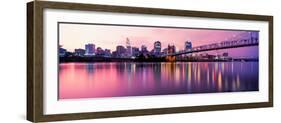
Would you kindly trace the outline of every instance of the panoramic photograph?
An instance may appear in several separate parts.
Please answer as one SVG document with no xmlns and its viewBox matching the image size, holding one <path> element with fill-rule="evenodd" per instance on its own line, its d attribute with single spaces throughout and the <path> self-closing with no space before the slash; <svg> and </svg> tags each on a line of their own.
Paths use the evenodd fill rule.
<svg viewBox="0 0 281 123">
<path fill-rule="evenodd" d="M 125 97 L 136 96 L 152 96 L 169 95 L 188 94 L 225 93 L 259 91 L 259 31 L 249 30 L 216 29 L 202 28 L 176 27 L 164 27 L 158 26 L 101 24 L 58 22 L 58 56 L 59 60 L 58 67 L 58 93 L 58 100 L 71 99 L 96 98 Z"/>
</svg>

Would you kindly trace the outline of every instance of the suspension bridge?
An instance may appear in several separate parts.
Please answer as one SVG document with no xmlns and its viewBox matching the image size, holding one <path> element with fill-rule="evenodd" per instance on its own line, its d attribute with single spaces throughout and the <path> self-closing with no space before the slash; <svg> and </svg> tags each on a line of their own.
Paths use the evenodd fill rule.
<svg viewBox="0 0 281 123">
<path fill-rule="evenodd" d="M 194 47 L 184 50 L 180 50 L 176 52 L 167 53 L 160 56 L 162 57 L 177 56 L 187 54 L 202 52 L 216 50 L 224 49 L 237 48 L 243 47 L 258 46 L 259 42 L 259 41 L 258 37 L 252 37 L 251 35 L 251 37 L 235 40 L 228 40 L 216 43 L 206 44 L 208 45 L 202 45 Z"/>
</svg>

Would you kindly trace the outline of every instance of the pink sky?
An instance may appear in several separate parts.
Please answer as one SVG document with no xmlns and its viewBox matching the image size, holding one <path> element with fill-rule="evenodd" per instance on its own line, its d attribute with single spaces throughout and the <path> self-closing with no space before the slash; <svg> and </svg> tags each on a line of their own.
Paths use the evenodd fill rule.
<svg viewBox="0 0 281 123">
<path fill-rule="evenodd" d="M 61 45 L 69 51 L 73 51 L 78 48 L 84 48 L 85 44 L 92 43 L 96 45 L 96 47 L 100 47 L 104 49 L 111 49 L 111 51 L 115 51 L 117 45 L 126 45 L 126 38 L 129 38 L 131 46 L 139 47 L 139 49 L 141 45 L 146 45 L 149 51 L 153 49 L 153 43 L 156 41 L 160 41 L 162 44 L 162 49 L 166 48 L 170 44 L 174 44 L 177 50 L 181 50 L 184 49 L 184 41 L 191 41 L 193 46 L 197 46 L 207 44 L 219 42 L 229 39 L 238 38 L 242 33 L 245 34 L 245 31 L 216 30 L 204 29 L 197 29 L 167 28 L 145 27 L 120 26 L 102 25 L 76 24 L 72 24 L 60 23 L 60 35 L 59 44 Z M 228 50 L 233 54 L 237 56 L 244 54 L 248 55 L 246 54 L 257 56 L 258 54 L 258 47 L 252 47 L 248 48 L 240 48 Z"/>
</svg>

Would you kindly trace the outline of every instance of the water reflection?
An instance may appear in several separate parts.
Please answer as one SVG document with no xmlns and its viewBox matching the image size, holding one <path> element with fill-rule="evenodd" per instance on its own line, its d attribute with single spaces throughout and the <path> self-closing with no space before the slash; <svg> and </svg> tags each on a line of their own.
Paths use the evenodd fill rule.
<svg viewBox="0 0 281 123">
<path fill-rule="evenodd" d="M 169 63 L 165 62 L 161 63 L 129 63 L 123 62 L 116 63 L 64 63 L 60 64 L 59 79 L 59 98 L 62 99 L 85 98 L 106 97 L 133 96 L 155 95 L 176 94 L 204 93 L 221 92 L 255 91 L 258 91 L 258 62 L 181 62 Z"/>
</svg>

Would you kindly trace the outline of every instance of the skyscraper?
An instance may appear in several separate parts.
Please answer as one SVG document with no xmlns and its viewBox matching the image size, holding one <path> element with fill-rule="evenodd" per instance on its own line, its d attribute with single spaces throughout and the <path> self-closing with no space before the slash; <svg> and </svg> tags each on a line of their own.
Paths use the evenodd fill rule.
<svg viewBox="0 0 281 123">
<path fill-rule="evenodd" d="M 192 43 L 190 41 L 186 41 L 185 44 L 185 50 L 191 49 L 192 47 Z"/>
<path fill-rule="evenodd" d="M 87 56 L 91 56 L 95 55 L 95 45 L 91 43 L 87 44 L 85 46 L 85 55 Z"/>
<path fill-rule="evenodd" d="M 144 45 L 142 45 L 141 48 L 141 52 L 147 52 L 148 51 L 146 46 Z"/>
<path fill-rule="evenodd" d="M 156 41 L 154 44 L 154 48 L 153 52 L 154 50 L 154 55 L 160 55 L 161 51 L 161 42 L 160 41 Z"/>
<path fill-rule="evenodd" d="M 148 51 L 146 46 L 144 45 L 142 45 L 141 48 L 141 52 L 144 56 L 145 55 L 149 54 L 149 51 Z"/>
<path fill-rule="evenodd" d="M 61 47 L 59 49 L 59 55 L 60 57 L 64 57 L 66 54 L 67 50 Z"/>
<path fill-rule="evenodd" d="M 132 55 L 134 56 L 138 56 L 140 53 L 139 48 L 135 47 L 132 47 Z"/>
<path fill-rule="evenodd" d="M 126 51 L 126 55 L 127 57 L 131 57 L 132 55 L 132 50 L 129 38 L 126 38 L 126 47 L 127 47 Z"/>
<path fill-rule="evenodd" d="M 123 57 L 126 52 L 126 48 L 124 46 L 120 45 L 119 44 L 116 48 L 116 56 L 119 57 Z"/>
</svg>

